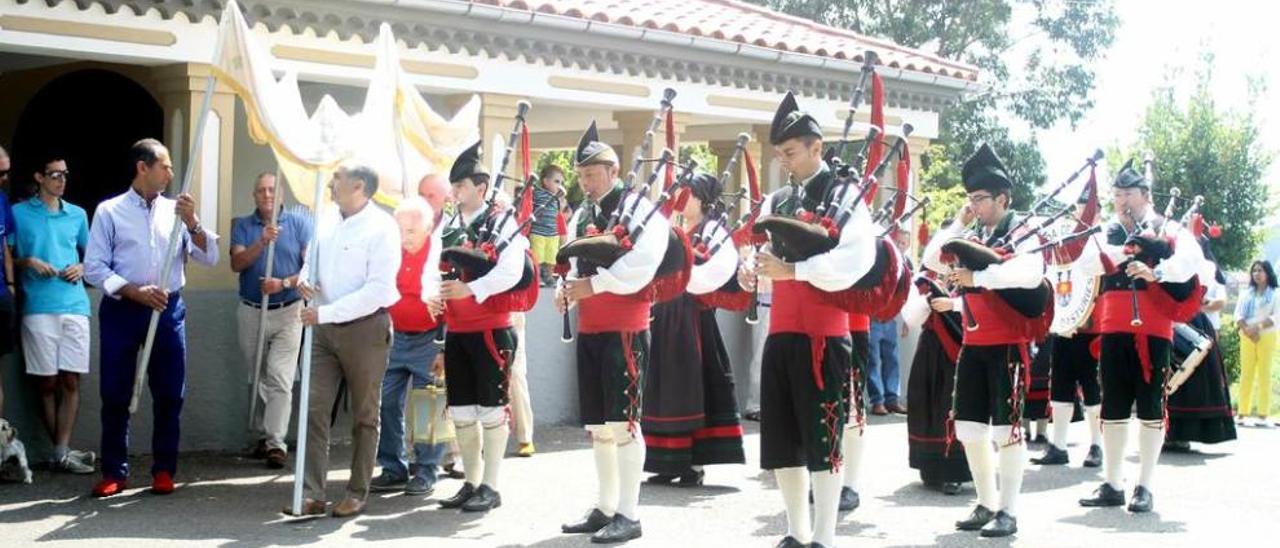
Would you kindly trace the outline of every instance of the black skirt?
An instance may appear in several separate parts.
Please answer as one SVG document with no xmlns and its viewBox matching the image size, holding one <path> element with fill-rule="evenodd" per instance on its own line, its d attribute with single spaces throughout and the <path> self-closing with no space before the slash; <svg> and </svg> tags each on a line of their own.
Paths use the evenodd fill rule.
<svg viewBox="0 0 1280 548">
<path fill-rule="evenodd" d="M 1215 344 L 1203 361 L 1177 392 L 1169 396 L 1167 404 L 1169 424 L 1166 436 L 1169 441 L 1194 442 L 1212 444 L 1237 439 L 1225 369 L 1217 342 L 1218 338 L 1216 331 L 1206 315 L 1200 312 L 1189 324 L 1214 340 Z M 1175 360 L 1180 361 L 1184 356 L 1177 353 L 1175 344 Z"/>
<path fill-rule="evenodd" d="M 948 418 L 952 405 L 956 363 L 949 359 L 936 333 L 927 324 L 920 334 L 908 381 L 908 408 L 907 421 L 909 440 L 909 463 L 912 468 L 919 470 L 922 481 L 928 484 L 971 481 L 971 476 L 962 446 L 957 440 L 948 444 Z"/>
</svg>

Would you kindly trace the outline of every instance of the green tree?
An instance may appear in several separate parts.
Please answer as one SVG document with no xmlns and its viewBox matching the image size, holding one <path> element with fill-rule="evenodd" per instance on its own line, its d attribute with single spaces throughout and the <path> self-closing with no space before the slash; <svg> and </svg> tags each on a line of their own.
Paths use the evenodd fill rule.
<svg viewBox="0 0 1280 548">
<path fill-rule="evenodd" d="M 1131 157 L 1140 159 L 1147 150 L 1154 156 L 1153 176 L 1156 192 L 1163 193 L 1176 186 L 1185 199 L 1201 194 L 1206 200 L 1201 210 L 1207 220 L 1222 224 L 1222 237 L 1212 242 L 1214 253 L 1223 269 L 1244 269 L 1254 259 L 1260 241 L 1259 224 L 1270 211 L 1267 186 L 1262 178 L 1274 157 L 1261 146 L 1252 104 L 1243 112 L 1222 109 L 1215 102 L 1209 88 L 1213 79 L 1211 55 L 1204 54 L 1191 82 L 1191 91 L 1180 101 L 1176 73 L 1161 87 L 1155 90 L 1138 131 L 1138 138 L 1117 161 Z M 1157 199 L 1157 207 L 1164 209 L 1167 199 Z M 1186 208 L 1185 201 L 1178 209 Z"/>
<path fill-rule="evenodd" d="M 975 64 L 982 70 L 990 91 L 965 98 L 941 114 L 940 138 L 951 169 L 923 182 L 944 188 L 959 182 L 959 167 L 980 143 L 989 142 L 1005 161 L 1016 183 L 1015 206 L 1028 207 L 1033 190 L 1046 181 L 1045 164 L 1034 139 L 1017 139 L 1010 134 L 1006 121 L 1015 121 L 1031 128 L 1046 129 L 1063 120 L 1076 124 L 1093 105 L 1094 71 L 1091 66 L 1111 46 L 1119 22 L 1111 1 L 1010 0 L 750 0 L 778 10 L 933 53 L 943 58 Z"/>
</svg>

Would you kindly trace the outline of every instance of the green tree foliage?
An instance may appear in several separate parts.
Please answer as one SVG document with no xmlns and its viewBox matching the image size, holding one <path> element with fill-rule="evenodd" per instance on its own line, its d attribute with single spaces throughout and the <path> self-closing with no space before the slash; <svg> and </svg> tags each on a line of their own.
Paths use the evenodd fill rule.
<svg viewBox="0 0 1280 548">
<path fill-rule="evenodd" d="M 1137 140 L 1121 158 L 1135 157 L 1138 162 L 1147 150 L 1154 156 L 1153 178 L 1156 191 L 1163 194 L 1173 187 L 1179 188 L 1184 198 L 1202 195 L 1206 199 L 1202 211 L 1208 221 L 1222 224 L 1222 236 L 1212 243 L 1215 255 L 1224 270 L 1246 268 L 1255 257 L 1260 239 L 1260 223 L 1270 211 L 1266 185 L 1263 177 L 1274 156 L 1262 148 L 1252 107 L 1246 112 L 1227 111 L 1216 105 L 1209 88 L 1212 81 L 1212 57 L 1206 54 L 1202 58 L 1185 99 L 1179 99 L 1178 82 L 1171 80 L 1154 92 L 1139 129 Z M 1157 198 L 1157 207 L 1165 208 L 1167 198 Z"/>
<path fill-rule="evenodd" d="M 981 68 L 991 90 L 968 98 L 942 112 L 940 137 L 950 168 L 923 180 L 927 184 L 947 188 L 959 181 L 959 167 L 980 143 L 988 141 L 1005 161 L 1017 185 L 1013 201 L 1016 207 L 1028 207 L 1033 189 L 1046 182 L 1045 165 L 1036 140 L 1012 137 L 1007 126 L 1010 121 L 1044 130 L 1063 120 L 1076 124 L 1093 105 L 1094 71 L 1091 66 L 1111 46 L 1119 23 L 1111 1 L 1002 0 L 750 0 L 778 10 L 936 54 L 944 58 L 973 64 Z"/>
</svg>

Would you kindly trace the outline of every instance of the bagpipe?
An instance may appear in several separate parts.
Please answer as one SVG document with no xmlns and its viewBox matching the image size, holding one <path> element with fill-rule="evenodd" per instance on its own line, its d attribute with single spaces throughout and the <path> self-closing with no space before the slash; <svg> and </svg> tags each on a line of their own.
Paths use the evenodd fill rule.
<svg viewBox="0 0 1280 548">
<path fill-rule="evenodd" d="M 639 222 L 632 228 L 639 206 L 663 172 L 676 164 L 674 151 L 664 149 L 656 167 L 641 188 L 637 189 L 635 183 L 642 165 L 647 161 L 640 153 L 649 149 L 658 126 L 670 114 L 675 91 L 666 88 L 659 110 L 655 114 L 644 134 L 643 144 L 637 149 L 630 171 L 624 181 L 622 195 L 604 227 L 590 232 L 586 236 L 572 240 L 560 248 L 556 260 L 562 270 L 575 258 L 580 275 L 591 276 L 600 268 L 607 268 L 628 252 L 644 233 L 649 222 L 690 178 L 697 164 L 693 159 L 681 166 L 681 173 L 668 185 Z M 640 298 L 661 302 L 677 296 L 684 291 L 693 262 L 692 251 L 688 238 L 680 228 L 673 227 L 669 233 L 667 250 L 659 265 L 653 283 L 635 295 Z M 628 197 L 634 197 L 628 207 Z"/>
<path fill-rule="evenodd" d="M 1071 204 L 1050 215 L 1039 218 L 1039 223 L 1028 227 L 1037 217 L 1029 214 L 1016 219 L 1007 231 L 987 244 L 981 241 L 973 234 L 947 241 L 941 248 L 944 262 L 975 272 L 1006 261 L 1021 254 L 1040 254 L 1057 247 L 1088 237 L 1100 230 L 1096 226 L 1049 241 L 1033 249 L 1018 253 L 1017 248 L 1031 238 L 1047 239 L 1042 235 L 1064 218 L 1071 216 L 1079 223 L 1083 222 L 1075 215 L 1077 204 Z M 1053 321 L 1053 288 L 1045 278 L 1034 288 L 1010 288 L 993 290 L 999 298 L 1013 310 L 1028 320 L 1025 324 L 1028 332 L 1038 338 L 1048 331 Z M 1097 150 L 1075 172 L 1032 205 L 1031 212 L 1040 211 L 1087 169 L 1093 168 L 1103 157 L 1102 150 Z M 965 331 L 974 331 L 981 328 L 973 314 L 966 314 Z M 962 299 L 982 288 L 961 288 Z"/>
<path fill-rule="evenodd" d="M 750 213 L 739 221 L 739 226 L 732 230 L 728 225 L 729 216 L 743 196 L 740 192 L 720 196 L 701 226 L 690 235 L 690 241 L 693 248 L 695 265 L 700 265 L 710 260 L 729 242 L 738 243 L 733 234 L 752 222 L 752 217 Z M 730 277 L 726 283 L 716 290 L 696 297 L 697 301 L 704 307 L 738 311 L 746 311 L 751 303 L 752 293 L 744 290 L 739 284 L 736 275 Z M 738 136 L 734 153 L 719 177 L 719 187 L 723 188 L 735 171 L 740 160 L 744 158 L 747 165 L 748 190 L 746 195 L 752 204 L 752 211 L 757 215 L 759 210 L 756 204 L 760 201 L 758 181 L 752 160 L 745 146 L 750 140 L 749 134 L 743 133 Z"/>
<path fill-rule="evenodd" d="M 474 235 L 464 226 L 464 243 L 441 250 L 441 275 L 444 280 L 473 281 L 486 275 L 492 270 L 515 236 L 521 234 L 531 221 L 532 188 L 537 178 L 529 174 L 530 166 L 529 139 L 526 118 L 531 104 L 521 100 L 517 105 L 514 126 L 511 132 L 498 169 L 489 185 L 482 214 L 486 218 Z M 523 312 L 532 309 L 538 298 L 537 269 L 530 252 L 525 255 L 521 278 L 513 287 L 486 300 L 483 306 L 494 313 Z M 517 189 L 512 203 L 499 205 L 498 200 L 503 182 L 510 178 L 504 173 L 517 147 L 521 149 L 525 178 Z M 455 212 L 445 229 L 455 224 L 462 225 L 461 207 L 457 207 Z M 506 228 L 513 218 L 519 218 L 522 224 L 513 231 L 504 234 Z"/>
</svg>

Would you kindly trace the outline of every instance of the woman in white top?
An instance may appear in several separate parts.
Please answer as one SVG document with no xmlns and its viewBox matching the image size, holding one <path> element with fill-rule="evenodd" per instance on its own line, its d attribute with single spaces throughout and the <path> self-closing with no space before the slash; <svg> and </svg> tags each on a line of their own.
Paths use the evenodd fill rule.
<svg viewBox="0 0 1280 548">
<path fill-rule="evenodd" d="M 1237 417 L 1244 418 L 1254 413 L 1254 389 L 1258 390 L 1256 412 L 1260 426 L 1268 426 L 1266 421 L 1270 407 L 1270 368 L 1276 341 L 1276 326 L 1280 305 L 1275 271 L 1267 260 L 1257 260 L 1250 267 L 1250 285 L 1242 291 L 1235 309 L 1236 325 L 1241 331 L 1240 347 L 1241 355 L 1241 379 Z"/>
</svg>

